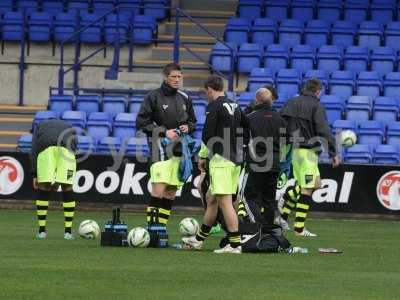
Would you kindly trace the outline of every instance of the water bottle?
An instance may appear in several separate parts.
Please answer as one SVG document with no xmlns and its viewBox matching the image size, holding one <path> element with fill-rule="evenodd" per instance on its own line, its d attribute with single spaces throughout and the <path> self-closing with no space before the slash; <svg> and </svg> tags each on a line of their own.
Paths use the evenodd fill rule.
<svg viewBox="0 0 400 300">
<path fill-rule="evenodd" d="M 297 253 L 306 254 L 308 253 L 308 249 L 307 248 L 297 247 L 292 247 L 290 252 L 289 250 L 289 253 Z"/>
<path fill-rule="evenodd" d="M 183 248 L 182 244 L 176 243 L 174 244 L 172 244 L 171 247 L 177 250 L 182 250 Z"/>
</svg>

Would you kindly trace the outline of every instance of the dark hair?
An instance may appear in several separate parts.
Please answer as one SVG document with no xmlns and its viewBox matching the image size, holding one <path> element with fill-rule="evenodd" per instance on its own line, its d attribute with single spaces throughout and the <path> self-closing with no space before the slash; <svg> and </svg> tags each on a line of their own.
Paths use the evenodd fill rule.
<svg viewBox="0 0 400 300">
<path fill-rule="evenodd" d="M 272 98 L 273 101 L 277 99 L 278 99 L 278 95 L 276 90 L 274 86 L 270 85 L 264 85 L 266 86 L 262 86 L 266 89 L 267 89 L 271 92 Z"/>
<path fill-rule="evenodd" d="M 162 72 L 164 76 L 169 76 L 172 71 L 181 71 L 181 66 L 178 64 L 174 63 L 170 63 L 166 65 L 165 65 Z"/>
<path fill-rule="evenodd" d="M 304 95 L 315 95 L 317 92 L 322 90 L 323 88 L 323 86 L 320 80 L 316 78 L 312 78 L 308 80 L 307 80 L 301 91 L 301 94 Z"/>
<path fill-rule="evenodd" d="M 205 89 L 210 88 L 216 91 L 222 92 L 224 88 L 224 85 L 223 80 L 221 77 L 214 75 L 212 75 L 208 77 L 204 84 Z"/>
</svg>

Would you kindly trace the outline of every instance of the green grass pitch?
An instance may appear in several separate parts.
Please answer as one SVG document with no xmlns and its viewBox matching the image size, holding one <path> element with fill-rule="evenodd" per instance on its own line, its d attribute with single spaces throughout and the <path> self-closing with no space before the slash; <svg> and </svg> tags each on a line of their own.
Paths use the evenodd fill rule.
<svg viewBox="0 0 400 300">
<path fill-rule="evenodd" d="M 400 223 L 391 221 L 350 221 L 310 219 L 308 223 L 309 228 L 319 234 L 317 238 L 297 238 L 289 231 L 288 237 L 294 245 L 309 248 L 309 254 L 263 254 L 217 255 L 211 252 L 216 248 L 220 236 L 213 236 L 206 241 L 205 248 L 202 252 L 167 249 L 101 248 L 98 240 L 86 240 L 79 238 L 73 241 L 63 241 L 63 217 L 61 211 L 49 211 L 48 239 L 40 241 L 33 239 L 36 229 L 36 219 L 33 211 L 18 211 L 0 210 L 0 299 L 202 299 L 383 299 L 400 299 Z M 83 219 L 94 219 L 102 226 L 112 213 L 91 213 L 77 211 L 74 230 Z M 131 227 L 143 225 L 144 215 L 122 213 L 122 218 Z M 170 241 L 178 242 L 177 222 L 185 215 L 175 215 L 169 225 Z M 318 247 L 336 247 L 344 250 L 343 254 L 322 255 L 317 253 Z"/>
</svg>

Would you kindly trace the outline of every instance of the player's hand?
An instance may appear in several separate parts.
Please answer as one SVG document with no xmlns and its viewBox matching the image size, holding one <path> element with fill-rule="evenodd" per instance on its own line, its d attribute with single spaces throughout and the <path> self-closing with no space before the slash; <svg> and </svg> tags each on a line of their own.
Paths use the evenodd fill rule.
<svg viewBox="0 0 400 300">
<path fill-rule="evenodd" d="M 206 159 L 201 159 L 201 157 L 198 161 L 198 168 L 201 173 L 206 173 Z"/>
<path fill-rule="evenodd" d="M 188 133 L 189 129 L 188 125 L 181 125 L 180 127 L 179 125 L 179 130 L 183 133 Z"/>
<path fill-rule="evenodd" d="M 169 129 L 171 130 L 167 130 L 166 133 L 167 138 L 169 138 L 171 140 L 176 140 L 180 137 L 179 136 L 175 130 L 173 129 Z"/>
<path fill-rule="evenodd" d="M 33 178 L 33 187 L 36 191 L 38 188 L 37 178 Z"/>
<path fill-rule="evenodd" d="M 334 155 L 336 156 L 332 157 L 332 167 L 335 168 L 339 166 L 340 164 L 340 157 L 338 155 Z"/>
</svg>

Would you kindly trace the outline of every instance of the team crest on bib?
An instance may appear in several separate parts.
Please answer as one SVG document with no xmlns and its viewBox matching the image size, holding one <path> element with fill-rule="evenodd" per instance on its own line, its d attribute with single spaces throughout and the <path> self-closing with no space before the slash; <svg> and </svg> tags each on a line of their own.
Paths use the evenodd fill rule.
<svg viewBox="0 0 400 300">
<path fill-rule="evenodd" d="M 169 105 L 165 104 L 162 106 L 165 111 L 168 107 L 168 106 Z"/>
</svg>

